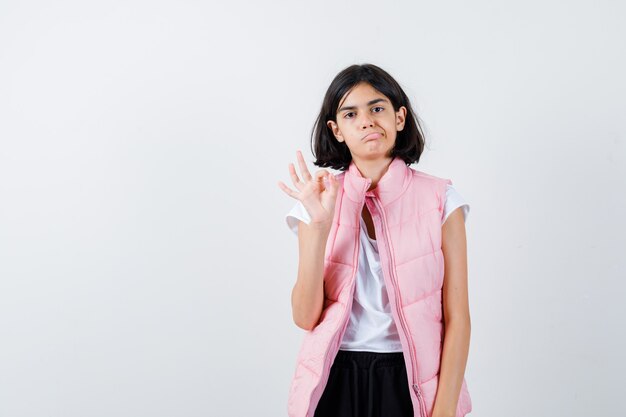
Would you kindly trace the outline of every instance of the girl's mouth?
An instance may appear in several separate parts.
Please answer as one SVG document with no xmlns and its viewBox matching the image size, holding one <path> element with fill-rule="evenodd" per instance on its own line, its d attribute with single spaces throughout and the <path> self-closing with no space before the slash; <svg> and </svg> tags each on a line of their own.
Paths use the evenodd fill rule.
<svg viewBox="0 0 626 417">
<path fill-rule="evenodd" d="M 369 134 L 362 139 L 365 141 L 379 139 L 382 137 L 382 134 L 377 132 Z"/>
</svg>

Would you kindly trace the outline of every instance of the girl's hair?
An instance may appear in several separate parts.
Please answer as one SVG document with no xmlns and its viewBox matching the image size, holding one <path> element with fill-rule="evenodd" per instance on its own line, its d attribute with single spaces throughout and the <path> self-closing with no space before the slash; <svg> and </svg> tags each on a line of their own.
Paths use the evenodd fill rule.
<svg viewBox="0 0 626 417">
<path fill-rule="evenodd" d="M 396 156 L 404 160 L 407 165 L 418 162 L 424 147 L 424 136 L 416 115 L 413 110 L 409 99 L 400 86 L 392 76 L 378 66 L 371 64 L 363 64 L 359 65 L 352 65 L 339 72 L 331 83 L 325 95 L 320 112 L 316 120 L 312 133 L 312 151 L 316 159 L 313 164 L 320 167 L 329 167 L 343 171 L 347 169 L 352 159 L 350 152 L 345 142 L 337 141 L 331 129 L 327 124 L 328 119 L 336 122 L 337 110 L 341 99 L 350 90 L 359 83 L 364 82 L 369 84 L 375 89 L 387 97 L 391 102 L 395 112 L 402 106 L 406 107 L 407 111 L 403 130 L 397 133 L 395 145 L 391 152 L 392 157 Z"/>
</svg>

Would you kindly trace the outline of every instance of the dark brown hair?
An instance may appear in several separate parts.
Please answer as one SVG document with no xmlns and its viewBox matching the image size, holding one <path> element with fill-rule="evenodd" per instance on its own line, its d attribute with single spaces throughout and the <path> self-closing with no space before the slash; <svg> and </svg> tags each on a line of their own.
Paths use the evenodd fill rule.
<svg viewBox="0 0 626 417">
<path fill-rule="evenodd" d="M 355 65 L 346 68 L 336 75 L 326 92 L 320 111 L 313 128 L 312 135 L 312 152 L 316 159 L 313 163 L 319 167 L 328 167 L 343 171 L 347 169 L 352 159 L 350 152 L 345 142 L 337 141 L 331 129 L 326 123 L 330 120 L 336 121 L 337 110 L 341 99 L 348 91 L 361 82 L 366 82 L 390 100 L 395 112 L 402 106 L 406 107 L 407 111 L 403 130 L 398 132 L 395 145 L 391 152 L 392 157 L 396 156 L 404 160 L 407 165 L 418 162 L 424 147 L 424 136 L 416 114 L 413 110 L 409 99 L 400 86 L 392 76 L 378 66 L 371 64 Z"/>
</svg>

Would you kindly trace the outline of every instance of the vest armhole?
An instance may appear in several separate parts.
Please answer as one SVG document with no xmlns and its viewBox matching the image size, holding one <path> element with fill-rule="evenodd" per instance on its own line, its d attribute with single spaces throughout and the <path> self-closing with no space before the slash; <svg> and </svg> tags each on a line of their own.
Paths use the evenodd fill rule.
<svg viewBox="0 0 626 417">
<path fill-rule="evenodd" d="M 444 223 L 445 203 L 446 205 L 447 195 L 447 185 L 453 185 L 452 181 L 450 179 L 444 178 L 442 182 L 442 186 L 440 192 L 440 203 L 439 207 L 440 213 L 440 219 L 441 225 L 442 227 Z"/>
</svg>

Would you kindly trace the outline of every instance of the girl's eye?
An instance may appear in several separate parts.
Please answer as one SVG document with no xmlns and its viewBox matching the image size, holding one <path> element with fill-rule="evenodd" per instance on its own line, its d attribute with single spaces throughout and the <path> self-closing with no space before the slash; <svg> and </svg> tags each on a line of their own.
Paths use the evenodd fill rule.
<svg viewBox="0 0 626 417">
<path fill-rule="evenodd" d="M 372 109 L 380 109 L 380 111 L 375 111 L 375 113 L 378 113 L 384 110 L 384 107 L 378 106 L 377 106 Z M 350 114 L 351 115 L 353 114 L 353 112 L 349 112 L 344 115 L 344 118 L 350 118 Z"/>
</svg>

